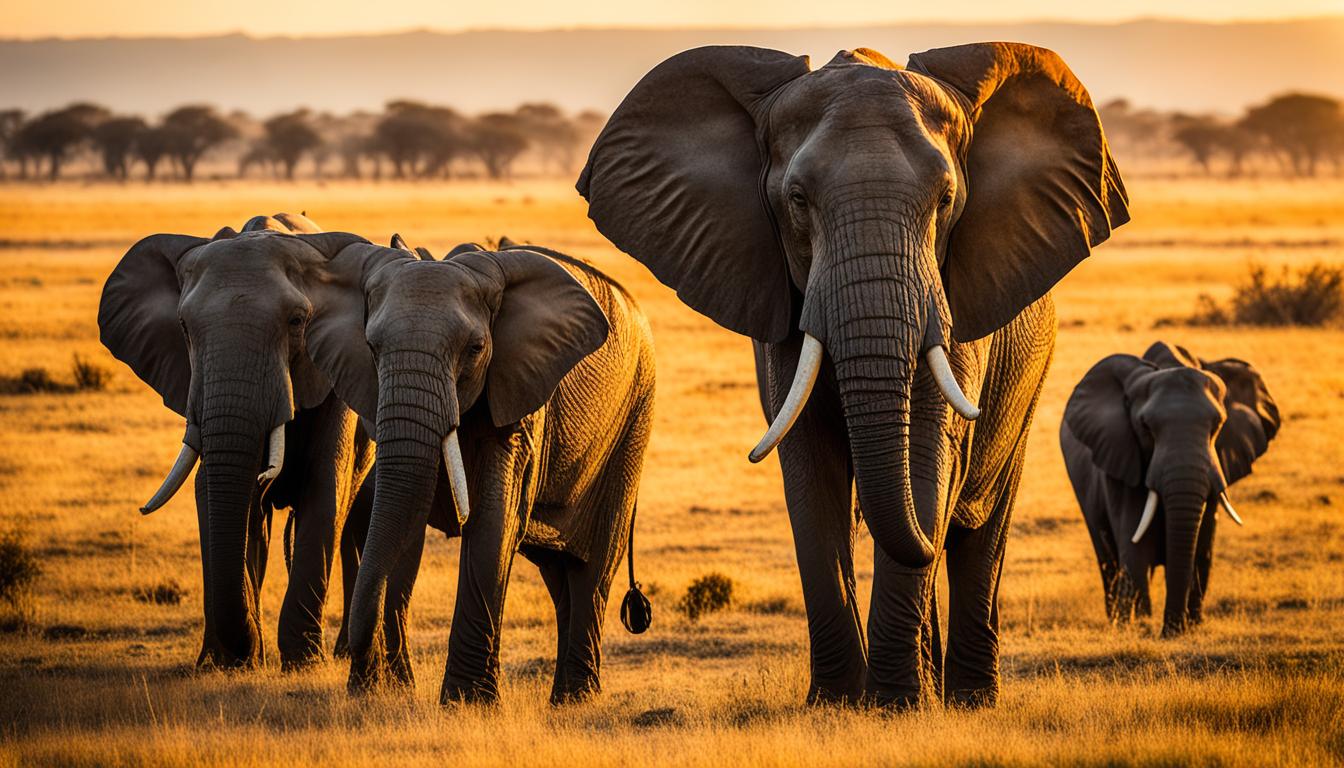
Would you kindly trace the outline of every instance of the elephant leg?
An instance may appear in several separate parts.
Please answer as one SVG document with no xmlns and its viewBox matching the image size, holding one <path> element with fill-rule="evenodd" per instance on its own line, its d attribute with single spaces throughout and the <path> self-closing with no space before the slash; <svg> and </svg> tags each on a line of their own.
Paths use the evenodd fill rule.
<svg viewBox="0 0 1344 768">
<path fill-rule="evenodd" d="M 1211 565 L 1213 557 L 1213 543 L 1218 510 L 1216 504 L 1205 511 L 1198 536 L 1195 564 L 1195 578 L 1192 584 L 1187 604 L 1188 624 L 1195 625 L 1202 622 L 1202 604 L 1208 588 Z"/>
<path fill-rule="evenodd" d="M 557 641 L 553 685 L 550 700 L 555 701 L 564 695 L 567 689 L 566 676 L 569 641 L 569 631 L 571 610 L 568 575 L 562 561 L 563 555 L 556 553 L 546 553 L 539 558 L 539 570 L 554 605 L 556 616 Z"/>
<path fill-rule="evenodd" d="M 386 650 L 388 671 L 392 682 L 408 687 L 415 686 L 408 637 L 410 602 L 421 562 L 427 528 L 422 526 L 411 533 L 405 549 L 389 577 L 385 600 L 383 632 Z"/>
<path fill-rule="evenodd" d="M 248 513 L 249 520 L 246 550 L 246 576 L 250 593 L 249 620 L 253 626 L 258 643 L 252 654 L 252 658 L 245 661 L 247 666 L 265 664 L 265 644 L 259 640 L 264 637 L 262 633 L 263 609 L 261 598 L 268 560 L 271 539 L 272 511 L 270 507 L 262 503 L 259 498 L 255 498 Z"/>
<path fill-rule="evenodd" d="M 1099 524 L 1090 517 L 1085 515 L 1085 520 L 1094 549 L 1098 564 L 1103 588 L 1104 601 L 1107 619 L 1111 624 L 1115 624 L 1121 620 L 1120 609 L 1119 579 L 1121 570 L 1113 533 L 1104 522 Z"/>
<path fill-rule="evenodd" d="M 937 615 L 936 580 L 941 553 L 930 566 L 920 569 L 902 567 L 889 557 L 881 547 L 874 545 L 874 576 L 868 626 L 869 648 L 865 698 L 879 706 L 902 710 L 929 704 L 941 700 L 942 670 L 942 652 Z"/>
<path fill-rule="evenodd" d="M 837 397 L 829 389 L 834 384 L 823 377 L 778 450 L 809 628 L 810 664 L 809 703 L 858 702 L 863 692 L 867 661 L 867 653 L 856 595 L 853 556 L 856 521 L 847 436 Z M 758 380 L 765 370 L 762 398 L 772 404 L 767 410 L 770 417 L 783 402 L 799 357 L 799 344 L 756 345 Z"/>
<path fill-rule="evenodd" d="M 439 702 L 472 701 L 490 702 L 498 699 L 499 647 L 506 593 L 514 557 L 530 516 L 530 456 L 521 448 L 522 434 L 515 431 L 504 441 L 485 440 L 478 454 L 481 482 L 472 484 L 472 514 L 463 528 L 456 600 L 450 634 L 448 657 Z"/>
<path fill-rule="evenodd" d="M 1117 578 L 1117 613 L 1122 623 L 1127 622 L 1132 618 L 1143 618 L 1151 615 L 1151 604 L 1149 594 L 1149 583 L 1151 572 L 1149 564 L 1152 560 L 1152 556 L 1147 554 L 1137 545 L 1122 546 L 1120 560 L 1120 572 Z M 1148 537 L 1140 545 L 1149 544 Z"/>
<path fill-rule="evenodd" d="M 564 670 L 560 684 L 551 697 L 552 704 L 584 699 L 600 692 L 601 640 L 611 584 L 622 563 L 629 542 L 645 452 L 651 430 L 652 404 L 650 391 L 635 407 L 594 489 L 590 513 L 597 516 L 595 543 L 586 562 L 567 557 L 568 637 L 562 657 Z"/>
<path fill-rule="evenodd" d="M 949 616 L 944 698 L 949 705 L 972 706 L 992 706 L 996 703 L 999 689 L 999 627 L 998 594 L 1013 495 L 1016 489 L 1015 481 L 1012 489 L 1000 503 L 1000 508 L 979 528 L 974 530 L 956 529 L 949 532 L 948 547 Z"/>
<path fill-rule="evenodd" d="M 325 656 L 322 620 L 335 548 L 336 532 L 339 523 L 334 499 L 324 499 L 292 510 L 294 521 L 293 546 L 288 585 L 280 612 L 277 639 L 283 669 L 295 669 L 321 660 Z"/>
<path fill-rule="evenodd" d="M 360 560 L 368 530 L 376 481 L 376 467 L 366 478 L 358 491 L 343 527 L 340 539 L 340 550 L 342 581 L 342 614 L 339 632 L 334 645 L 333 656 L 348 657 L 348 626 L 351 600 L 353 596 Z"/>
</svg>

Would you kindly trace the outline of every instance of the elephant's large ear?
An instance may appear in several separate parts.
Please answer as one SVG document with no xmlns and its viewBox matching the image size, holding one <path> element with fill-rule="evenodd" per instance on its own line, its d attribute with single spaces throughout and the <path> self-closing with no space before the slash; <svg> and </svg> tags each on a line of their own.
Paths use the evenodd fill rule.
<svg viewBox="0 0 1344 768">
<path fill-rule="evenodd" d="M 1200 361 L 1204 369 L 1217 375 L 1225 384 L 1224 406 L 1227 412 L 1227 419 L 1217 437 L 1216 446 L 1226 479 L 1229 485 L 1252 473 L 1251 464 L 1267 450 L 1269 443 L 1276 435 L 1281 424 L 1280 414 L 1277 405 L 1258 371 L 1247 362 L 1233 358 L 1212 361 Z"/>
<path fill-rule="evenodd" d="M 535 252 L 517 248 L 498 252 L 467 252 L 453 260 L 484 272 L 482 260 L 489 260 L 503 272 L 504 290 L 491 330 L 493 352 L 486 380 L 486 393 L 493 422 L 497 426 L 513 423 L 543 406 L 551 397 L 562 378 L 585 357 L 604 343 L 609 331 L 608 319 L 590 293 L 565 269 L 550 258 Z"/>
<path fill-rule="evenodd" d="M 1136 488 L 1142 484 L 1144 459 L 1141 445 L 1132 425 L 1125 390 L 1126 380 L 1137 370 L 1153 370 L 1152 364 L 1132 355 L 1116 354 L 1103 359 L 1091 368 L 1075 388 L 1065 408 L 1064 423 L 1071 433 L 1090 450 L 1093 463 L 1108 475 Z"/>
<path fill-rule="evenodd" d="M 1012 43 L 982 43 L 930 50 L 910 57 L 908 68 L 939 80 L 968 101 L 974 126 L 967 160 L 968 194 L 964 210 L 950 234 L 945 274 L 957 340 L 974 340 L 997 330 L 1045 293 L 1119 226 L 1128 221 L 1128 197 L 1089 94 L 1058 55 L 1044 48 Z"/>
<path fill-rule="evenodd" d="M 654 68 L 631 90 L 596 140 L 576 188 L 590 202 L 589 215 L 606 238 L 648 267 L 661 282 L 675 289 L 686 304 L 728 328 L 763 341 L 780 341 L 790 333 L 792 293 L 784 255 L 761 192 L 766 159 L 758 139 L 758 123 L 769 95 L 784 84 L 808 72 L 808 59 L 769 49 L 740 46 L 701 47 L 675 55 Z"/>
<path fill-rule="evenodd" d="M 308 355 L 318 370 L 329 380 L 336 395 L 361 417 L 369 434 L 374 435 L 378 397 L 376 365 L 365 335 L 366 309 L 365 287 L 367 275 L 389 260 L 416 258 L 401 251 L 378 247 L 355 241 L 338 250 L 326 262 L 324 271 L 311 279 L 307 292 L 315 310 L 306 332 L 305 341 Z"/>
<path fill-rule="evenodd" d="M 98 315 L 101 342 L 118 359 L 125 363 L 161 396 L 165 405 L 180 415 L 186 415 L 191 369 L 186 337 L 182 330 L 178 313 L 180 286 L 176 271 L 177 262 L 187 251 L 208 241 L 202 238 L 160 233 L 141 240 L 127 252 L 106 281 L 101 298 Z"/>
</svg>

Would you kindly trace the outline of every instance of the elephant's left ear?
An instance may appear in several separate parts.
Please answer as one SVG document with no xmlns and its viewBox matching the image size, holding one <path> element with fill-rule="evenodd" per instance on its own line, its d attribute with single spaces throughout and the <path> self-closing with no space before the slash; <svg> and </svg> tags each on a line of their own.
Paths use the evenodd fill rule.
<svg viewBox="0 0 1344 768">
<path fill-rule="evenodd" d="M 1226 388 L 1224 399 L 1227 418 L 1216 440 L 1216 446 L 1226 480 L 1229 485 L 1250 474 L 1252 463 L 1266 451 L 1269 443 L 1276 435 L 1281 424 L 1279 409 L 1258 371 L 1246 361 L 1232 358 L 1213 361 L 1200 360 L 1202 367 L 1222 379 Z"/>
<path fill-rule="evenodd" d="M 1128 219 L 1128 197 L 1089 94 L 1058 55 L 1043 48 L 1013 43 L 981 43 L 932 50 L 910 56 L 908 69 L 936 79 L 969 104 L 973 128 L 966 164 L 968 192 L 963 212 L 950 234 L 945 276 L 957 340 L 975 340 L 999 329 L 1041 296 Z"/>
<path fill-rule="evenodd" d="M 490 260 L 503 272 L 504 289 L 491 331 L 493 352 L 487 375 L 486 389 L 492 420 L 497 427 L 513 423 L 542 407 L 548 401 L 564 376 L 576 365 L 605 342 L 609 332 L 608 319 L 590 293 L 561 265 L 541 253 L 518 248 L 497 252 L 467 252 L 454 259 L 479 270 L 478 260 Z"/>
</svg>

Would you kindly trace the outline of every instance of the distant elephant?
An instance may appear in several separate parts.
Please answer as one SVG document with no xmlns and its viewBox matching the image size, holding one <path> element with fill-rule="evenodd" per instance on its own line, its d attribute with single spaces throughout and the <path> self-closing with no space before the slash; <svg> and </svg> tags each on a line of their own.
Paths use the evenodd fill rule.
<svg viewBox="0 0 1344 768">
<path fill-rule="evenodd" d="M 1149 579 L 1156 565 L 1165 565 L 1166 591 L 1162 635 L 1172 636 L 1201 621 L 1203 597 L 1207 593 L 1218 505 L 1240 526 L 1225 489 L 1250 473 L 1253 462 L 1265 452 L 1280 427 L 1279 409 L 1259 373 L 1249 363 L 1233 358 L 1211 361 L 1197 358 L 1182 347 L 1156 342 L 1140 358 L 1126 354 L 1110 355 L 1094 365 L 1077 385 L 1068 402 L 1060 428 L 1060 442 L 1068 473 L 1091 536 L 1103 582 L 1107 616 L 1115 623 L 1150 614 Z"/>
<path fill-rule="evenodd" d="M 197 666 L 254 666 L 263 662 L 260 591 L 266 568 L 272 510 L 291 509 L 286 535 L 289 583 L 279 617 L 278 644 L 283 666 L 290 668 L 324 657 L 322 616 L 336 543 L 345 527 L 352 532 L 341 544 L 348 599 L 358 561 L 358 538 L 367 521 L 373 491 L 359 491 L 373 462 L 372 444 L 350 410 L 332 393 L 330 383 L 312 364 L 305 349 L 305 329 L 318 308 L 309 297 L 311 287 L 323 280 L 324 253 L 354 238 L 341 233 L 322 233 L 307 217 L 284 214 L 250 219 L 240 233 L 226 227 L 211 239 L 171 234 L 152 235 L 133 246 L 106 280 L 98 315 L 102 343 L 162 396 L 164 404 L 187 419 L 180 455 L 159 490 L 141 511 L 147 515 L 169 501 L 200 459 L 196 496 L 203 570 L 204 636 Z"/>
<path fill-rule="evenodd" d="M 1049 289 L 1128 217 L 1126 193 L 1087 91 L 1055 53 L 1024 44 L 985 43 L 932 50 L 912 56 L 904 69 L 871 50 L 842 51 L 815 72 L 806 58 L 766 49 L 735 46 L 697 48 L 674 56 L 647 73 L 619 106 L 596 141 L 577 185 L 599 230 L 673 288 L 684 302 L 724 326 L 754 338 L 761 403 L 772 425 L 750 458 L 758 462 L 777 444 L 809 623 L 811 658 L 810 701 L 870 701 L 900 707 L 937 699 L 969 704 L 992 704 L 998 694 L 998 587 L 1011 511 L 1022 468 L 1026 437 L 1053 348 L 1056 324 Z M 860 516 L 875 539 L 875 571 L 866 643 L 855 593 L 853 549 Z M 951 611 L 945 657 L 932 578 L 947 551 Z"/>
<path fill-rule="evenodd" d="M 352 243 L 329 261 L 322 303 L 345 308 L 313 319 L 309 347 L 314 361 L 377 437 L 378 468 L 371 523 L 350 611 L 351 692 L 360 692 L 386 679 L 413 684 L 410 665 L 384 662 L 379 626 L 389 577 L 413 584 L 428 524 L 462 538 L 460 568 L 441 702 L 497 700 L 503 605 L 515 551 L 537 564 L 555 605 L 558 635 L 552 702 L 582 697 L 600 690 L 601 634 L 608 591 L 631 531 L 654 397 L 654 360 L 648 323 L 630 295 L 595 267 L 534 245 L 486 251 L 474 245 L 460 246 L 442 261 L 423 260 L 395 239 L 398 249 Z"/>
</svg>

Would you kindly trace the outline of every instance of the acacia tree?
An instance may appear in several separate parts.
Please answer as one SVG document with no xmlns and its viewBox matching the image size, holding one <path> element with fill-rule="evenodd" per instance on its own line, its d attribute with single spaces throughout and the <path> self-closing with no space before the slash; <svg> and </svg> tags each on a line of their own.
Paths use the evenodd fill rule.
<svg viewBox="0 0 1344 768">
<path fill-rule="evenodd" d="M 105 108 L 87 103 L 76 103 L 61 109 L 49 111 L 22 125 L 17 132 L 16 141 L 22 151 L 30 154 L 47 158 L 49 165 L 49 178 L 53 180 L 59 178 L 61 167 L 71 151 L 89 138 L 95 126 L 107 118 L 108 113 Z"/>
<path fill-rule="evenodd" d="M 472 148 L 484 165 L 489 176 L 493 179 L 500 179 L 508 176 L 512 165 L 519 155 L 529 147 L 529 141 L 517 124 L 517 117 L 503 113 L 488 113 L 477 118 L 471 125 L 470 132 Z"/>
<path fill-rule="evenodd" d="M 162 158 L 167 155 L 169 147 L 169 137 L 167 132 L 162 126 L 147 127 L 138 135 L 133 150 L 136 157 L 145 165 L 146 179 L 151 181 L 155 179 L 157 168 Z"/>
<path fill-rule="evenodd" d="M 403 178 L 417 173 L 425 177 L 446 174 L 453 160 L 464 152 L 466 144 L 459 129 L 461 118 L 451 109 L 410 101 L 394 101 L 387 104 L 387 112 L 374 128 L 373 145 L 392 163 L 394 177 Z"/>
<path fill-rule="evenodd" d="M 218 115 L 212 107 L 203 105 L 192 105 L 179 108 L 165 116 L 162 127 L 165 132 L 167 154 L 176 160 L 188 182 L 192 181 L 197 163 L 208 150 L 239 135 L 237 129 L 230 123 Z"/>
<path fill-rule="evenodd" d="M 559 173 L 568 174 L 573 171 L 579 142 L 579 131 L 557 106 L 547 103 L 528 103 L 518 107 L 515 111 L 519 127 L 531 144 L 537 148 L 542 167 L 554 166 Z"/>
<path fill-rule="evenodd" d="M 138 117 L 113 117 L 97 125 L 92 131 L 91 139 L 101 156 L 105 172 L 114 178 L 125 180 L 129 172 L 129 161 L 136 144 L 147 127 L 144 121 Z"/>
<path fill-rule="evenodd" d="M 310 117 L 307 109 L 301 109 L 291 113 L 278 115 L 264 122 L 265 142 L 283 168 L 286 179 L 293 180 L 296 165 L 305 153 L 312 153 L 323 143 L 322 138 L 310 123 Z"/>
<path fill-rule="evenodd" d="M 1328 157 L 1337 157 L 1344 146 L 1344 114 L 1338 101 L 1328 97 L 1297 93 L 1291 93 L 1276 97 L 1267 103 L 1249 110 L 1240 124 L 1247 130 L 1264 137 L 1270 145 L 1286 159 L 1293 172 L 1300 176 L 1314 175 L 1319 161 Z"/>
</svg>

